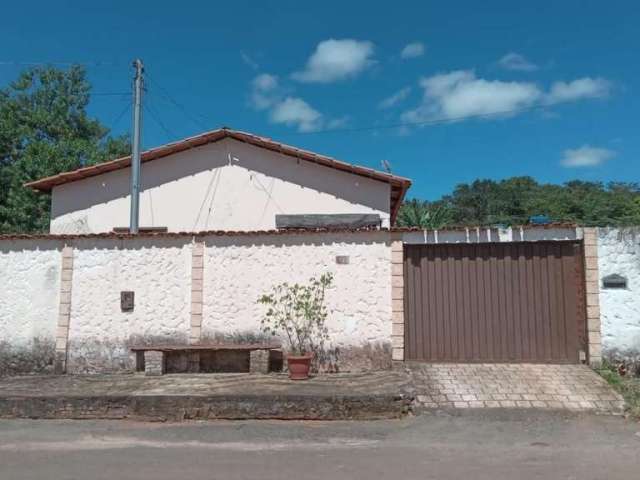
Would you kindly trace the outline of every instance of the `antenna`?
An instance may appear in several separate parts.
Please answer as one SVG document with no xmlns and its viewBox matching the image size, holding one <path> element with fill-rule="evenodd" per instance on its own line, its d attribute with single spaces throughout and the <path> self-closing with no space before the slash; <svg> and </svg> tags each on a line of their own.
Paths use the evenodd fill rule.
<svg viewBox="0 0 640 480">
<path fill-rule="evenodd" d="M 387 173 L 391 174 L 391 163 L 386 160 L 382 160 L 381 163 L 382 167 Z"/>
</svg>

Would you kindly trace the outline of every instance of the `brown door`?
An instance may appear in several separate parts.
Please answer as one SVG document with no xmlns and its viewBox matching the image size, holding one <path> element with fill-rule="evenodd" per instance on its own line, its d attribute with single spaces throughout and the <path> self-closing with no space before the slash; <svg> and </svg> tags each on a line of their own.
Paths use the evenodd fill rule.
<svg viewBox="0 0 640 480">
<path fill-rule="evenodd" d="M 586 337 L 581 243 L 571 241 L 518 243 L 405 245 L 405 359 L 434 362 L 516 362 L 577 363 Z"/>
</svg>

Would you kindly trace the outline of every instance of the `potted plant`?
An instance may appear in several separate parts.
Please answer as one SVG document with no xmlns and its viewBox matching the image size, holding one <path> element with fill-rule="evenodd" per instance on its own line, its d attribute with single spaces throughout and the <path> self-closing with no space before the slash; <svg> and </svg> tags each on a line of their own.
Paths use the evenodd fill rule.
<svg viewBox="0 0 640 480">
<path fill-rule="evenodd" d="M 328 314 L 325 304 L 325 291 L 332 285 L 333 277 L 331 273 L 326 273 L 317 278 L 311 278 L 308 284 L 295 284 L 291 285 L 285 282 L 274 287 L 271 292 L 260 297 L 258 302 L 265 305 L 267 309 L 261 321 L 261 327 L 263 331 L 274 336 L 280 336 L 287 344 L 287 361 L 289 376 L 292 380 L 308 379 L 312 359 L 315 353 L 322 350 L 325 342 L 328 338 L 328 330 L 325 323 Z"/>
</svg>

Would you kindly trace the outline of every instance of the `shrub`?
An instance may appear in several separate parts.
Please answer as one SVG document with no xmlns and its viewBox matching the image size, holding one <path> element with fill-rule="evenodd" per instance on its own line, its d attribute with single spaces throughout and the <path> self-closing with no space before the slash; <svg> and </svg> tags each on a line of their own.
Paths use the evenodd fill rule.
<svg viewBox="0 0 640 480">
<path fill-rule="evenodd" d="M 325 324 L 328 313 L 325 304 L 325 291 L 333 284 L 333 277 L 331 273 L 324 273 L 318 278 L 311 278 L 308 284 L 290 284 L 285 282 L 274 287 L 271 292 L 260 297 L 258 302 L 268 307 L 261 321 L 261 327 L 264 332 L 274 336 L 280 336 L 288 345 L 288 351 L 294 355 L 302 355 L 320 352 L 324 349 L 324 343 L 329 339 L 328 330 Z"/>
</svg>

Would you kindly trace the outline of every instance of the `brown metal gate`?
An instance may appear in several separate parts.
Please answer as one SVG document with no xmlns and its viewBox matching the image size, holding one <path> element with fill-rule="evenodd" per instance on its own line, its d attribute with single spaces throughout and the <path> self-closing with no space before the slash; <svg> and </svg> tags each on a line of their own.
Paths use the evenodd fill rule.
<svg viewBox="0 0 640 480">
<path fill-rule="evenodd" d="M 405 245 L 405 359 L 438 362 L 520 362 L 575 363 L 579 362 L 579 351 L 584 349 L 586 334 L 581 243 L 572 241 L 550 242 L 467 244 Z"/>
</svg>

